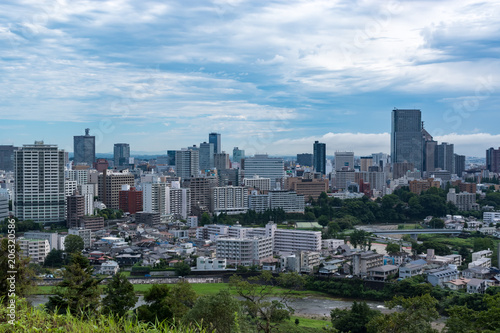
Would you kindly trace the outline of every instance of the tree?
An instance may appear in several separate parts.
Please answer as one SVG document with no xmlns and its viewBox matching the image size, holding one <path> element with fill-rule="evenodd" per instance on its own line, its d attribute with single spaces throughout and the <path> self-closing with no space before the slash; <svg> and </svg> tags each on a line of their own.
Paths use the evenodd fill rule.
<svg viewBox="0 0 500 333">
<path fill-rule="evenodd" d="M 327 216 L 323 215 L 321 215 L 318 219 L 318 224 L 319 224 L 324 227 L 328 225 L 329 221 L 329 218 Z"/>
<path fill-rule="evenodd" d="M 0 298 L 3 297 L 3 303 L 6 304 L 9 300 L 9 294 L 14 293 L 14 290 L 11 290 L 11 286 L 15 286 L 15 295 L 17 297 L 25 297 L 29 294 L 33 287 L 35 282 L 35 274 L 28 264 L 29 264 L 30 259 L 21 257 L 21 251 L 18 244 L 14 244 L 9 240 L 12 238 L 5 238 L 1 240 L 0 247 Z M 10 282 L 14 281 L 15 285 Z M 15 273 L 8 273 L 10 272 L 17 272 Z M 13 235 L 10 232 L 9 235 Z"/>
<path fill-rule="evenodd" d="M 370 234 L 370 233 L 360 229 L 356 229 L 355 231 L 351 233 L 350 238 L 350 242 L 353 246 L 355 249 L 358 245 L 362 245 L 364 248 L 367 244 L 367 241 Z"/>
<path fill-rule="evenodd" d="M 114 275 L 112 279 L 104 289 L 106 295 L 102 301 L 102 309 L 104 314 L 114 314 L 119 317 L 123 317 L 128 311 L 134 307 L 138 299 L 138 298 L 135 294 L 133 285 L 129 282 L 127 277 L 123 274 L 118 273 Z"/>
<path fill-rule="evenodd" d="M 211 219 L 209 214 L 206 212 L 205 212 L 201 215 L 200 226 L 202 226 L 207 225 L 211 223 Z"/>
<path fill-rule="evenodd" d="M 293 297 L 293 292 L 303 287 L 305 283 L 305 279 L 296 273 L 282 273 L 276 278 L 268 271 L 263 271 L 260 276 L 252 277 L 247 280 L 243 280 L 240 276 L 233 275 L 230 279 L 230 288 L 234 290 L 243 300 L 243 304 L 246 311 L 253 320 L 258 330 L 268 333 L 277 331 L 278 322 L 288 318 L 294 311 L 290 303 Z M 276 293 L 276 288 L 278 285 L 287 290 L 281 293 Z M 271 301 L 270 297 L 278 298 Z"/>
<path fill-rule="evenodd" d="M 222 290 L 213 296 L 204 296 L 197 299 L 192 309 L 187 313 L 183 319 L 187 323 L 196 322 L 208 330 L 215 330 L 216 332 L 227 333 L 234 332 L 237 324 L 237 318 L 242 317 L 238 315 L 241 311 L 241 307 L 239 301 L 230 295 L 229 290 Z"/>
<path fill-rule="evenodd" d="M 377 316 L 371 319 L 367 326 L 367 331 L 375 333 L 378 332 L 405 333 L 409 332 L 416 333 L 435 333 L 439 332 L 431 327 L 431 322 L 440 317 L 436 307 L 439 302 L 428 294 L 409 298 L 398 296 L 385 304 L 391 309 L 397 307 L 401 309 L 397 312 Z"/>
<path fill-rule="evenodd" d="M 367 331 L 366 325 L 371 319 L 380 314 L 380 312 L 376 310 L 372 310 L 365 302 L 358 302 L 354 301 L 352 305 L 350 310 L 346 309 L 338 309 L 338 308 L 331 310 L 331 320 L 333 327 L 341 332 L 362 333 L 366 333 Z"/>
<path fill-rule="evenodd" d="M 400 246 L 398 244 L 394 243 L 388 243 L 386 247 L 386 252 L 389 253 L 396 253 L 400 251 Z"/>
<path fill-rule="evenodd" d="M 189 283 L 182 281 L 171 287 L 164 285 L 155 284 L 145 293 L 144 298 L 147 304 L 141 305 L 136 311 L 139 320 L 147 322 L 161 322 L 165 321 L 172 322 L 175 320 L 180 320 L 195 304 L 197 295 L 196 294 Z"/>
<path fill-rule="evenodd" d="M 190 266 L 187 263 L 183 262 L 178 262 L 174 264 L 174 267 L 176 275 L 184 277 L 190 274 L 191 270 Z"/>
<path fill-rule="evenodd" d="M 500 326 L 500 294 L 494 295 L 484 295 L 481 301 L 482 304 L 486 304 L 486 309 L 481 311 L 475 310 L 468 307 L 468 305 L 457 306 L 453 306 L 447 310 L 449 317 L 445 324 L 448 332 L 460 333 L 481 332 L 496 332 Z"/>
<path fill-rule="evenodd" d="M 45 259 L 43 266 L 45 267 L 49 267 L 58 268 L 62 267 L 64 263 L 64 260 L 63 255 L 64 251 L 55 249 L 52 249 L 48 254 Z"/>
<path fill-rule="evenodd" d="M 433 217 L 429 223 L 430 227 L 436 229 L 443 229 L 445 227 L 445 223 L 442 219 L 434 217 L 434 219 Z"/>
<path fill-rule="evenodd" d="M 84 242 L 82 238 L 80 236 L 76 235 L 67 235 L 64 241 L 65 251 L 70 254 L 73 253 L 81 253 L 84 248 Z"/>
<path fill-rule="evenodd" d="M 63 272 L 63 280 L 57 286 L 53 296 L 49 297 L 49 301 L 46 305 L 47 309 L 51 311 L 56 311 L 63 314 L 69 311 L 74 315 L 91 314 L 96 313 L 100 302 L 100 296 L 99 283 L 103 280 L 92 278 L 93 268 L 86 257 L 79 253 L 74 253 L 71 257 L 69 265 L 65 266 Z"/>
</svg>

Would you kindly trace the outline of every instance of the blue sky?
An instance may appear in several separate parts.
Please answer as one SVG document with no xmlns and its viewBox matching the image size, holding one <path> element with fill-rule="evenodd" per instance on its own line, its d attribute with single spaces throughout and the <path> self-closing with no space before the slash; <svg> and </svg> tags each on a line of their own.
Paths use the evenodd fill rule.
<svg viewBox="0 0 500 333">
<path fill-rule="evenodd" d="M 500 146 L 499 112 L 500 70 L 500 4 L 496 1 L 332 1 L 328 0 L 284 1 L 217 0 L 209 1 L 94 1 L 42 0 L 4 1 L 0 5 L 0 144 L 20 145 L 43 139 L 69 151 L 73 151 L 73 135 L 81 135 L 88 126 L 97 138 L 97 152 L 108 153 L 115 142 L 129 142 L 132 150 L 156 153 L 208 141 L 208 132 L 221 132 L 223 150 L 230 151 L 237 145 L 249 154 L 260 153 L 287 155 L 311 151 L 314 140 L 327 143 L 327 154 L 332 155 L 337 150 L 354 150 L 357 155 L 389 151 L 390 114 L 393 108 L 420 108 L 428 131 L 438 140 L 454 143 L 456 153 L 482 157 L 486 148 Z"/>
</svg>

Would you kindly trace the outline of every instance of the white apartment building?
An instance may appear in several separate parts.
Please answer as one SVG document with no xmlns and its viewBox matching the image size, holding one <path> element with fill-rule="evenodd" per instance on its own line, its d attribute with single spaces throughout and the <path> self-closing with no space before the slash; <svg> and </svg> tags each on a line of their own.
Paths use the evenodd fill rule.
<svg viewBox="0 0 500 333">
<path fill-rule="evenodd" d="M 205 270 L 209 271 L 216 270 L 225 270 L 227 265 L 227 260 L 222 258 L 209 258 L 201 256 L 197 258 L 196 266 L 196 270 Z"/>
<path fill-rule="evenodd" d="M 321 231 L 311 231 L 287 229 L 278 229 L 276 224 L 272 223 L 268 223 L 265 228 L 253 228 L 237 226 L 218 225 L 214 224 L 201 227 L 197 229 L 197 239 L 209 239 L 214 241 L 221 237 L 225 236 L 233 238 L 272 238 L 274 251 L 276 253 L 280 251 L 284 252 L 309 251 L 320 252 L 322 244 L 321 235 Z"/>
<path fill-rule="evenodd" d="M 295 192 L 289 191 L 269 191 L 270 204 L 270 208 L 273 209 L 277 208 L 281 208 L 287 213 L 304 213 L 305 207 L 305 199 L 303 195 L 300 195 Z"/>
<path fill-rule="evenodd" d="M 245 213 L 248 209 L 248 189 L 243 187 L 227 186 L 222 187 L 215 187 L 211 189 L 212 197 L 212 211 L 216 214 L 223 212 L 229 214 L 234 214 Z"/>
<path fill-rule="evenodd" d="M 142 183 L 143 195 L 143 211 L 150 213 L 160 213 L 161 218 L 168 215 L 173 215 L 179 218 L 186 219 L 191 212 L 191 200 L 190 189 L 185 188 L 181 188 L 178 181 L 174 181 L 170 183 L 161 182 L 147 183 Z"/>
<path fill-rule="evenodd" d="M 326 240 L 322 240 L 322 248 L 331 251 L 336 251 L 338 247 L 345 244 L 344 240 L 340 239 L 324 239 Z"/>
<path fill-rule="evenodd" d="M 83 239 L 84 243 L 84 248 L 87 249 L 91 247 L 92 245 L 92 232 L 90 229 L 76 228 L 72 228 L 68 229 L 68 235 L 75 235 L 79 236 Z"/>
<path fill-rule="evenodd" d="M 491 223 L 496 223 L 500 222 L 500 212 L 484 212 L 483 215 L 483 222 L 489 225 Z"/>
<path fill-rule="evenodd" d="M 70 180 L 66 179 L 65 182 L 65 196 L 69 196 L 74 195 L 77 190 L 77 181 L 75 180 Z"/>
<path fill-rule="evenodd" d="M 58 238 L 58 234 L 56 233 L 47 233 L 36 231 L 32 231 L 28 232 L 25 232 L 23 236 L 24 238 L 28 239 L 32 239 L 47 240 L 49 243 L 50 250 L 55 249 L 59 249 Z"/>
<path fill-rule="evenodd" d="M 17 244 L 18 242 L 21 252 L 21 256 L 25 258 L 30 257 L 30 262 L 42 264 L 45 260 L 46 257 L 50 251 L 50 247 L 48 239 L 31 239 L 22 237 L 17 239 Z"/>
<path fill-rule="evenodd" d="M 85 215 L 93 215 L 94 207 L 94 196 L 96 196 L 97 195 L 96 190 L 96 184 L 84 184 L 78 186 L 78 190 L 80 194 L 84 196 L 85 204 Z"/>
<path fill-rule="evenodd" d="M 81 185 L 88 184 L 89 180 L 89 170 L 74 170 L 68 169 L 64 171 L 65 175 L 65 178 L 70 179 L 68 180 L 76 181 L 78 185 Z"/>
<path fill-rule="evenodd" d="M 232 264 L 248 266 L 261 264 L 263 260 L 272 258 L 273 252 L 273 239 L 270 237 L 259 238 L 255 237 L 256 238 L 217 238 L 216 253 L 217 258 L 227 259 L 228 264 Z"/>
<path fill-rule="evenodd" d="M 466 192 L 456 193 L 456 192 L 455 188 L 450 188 L 448 193 L 447 196 L 447 201 L 451 202 L 456 205 L 459 210 L 466 211 L 473 209 L 473 207 L 476 202 L 476 194 L 474 193 L 470 193 Z"/>
<path fill-rule="evenodd" d="M 257 194 L 257 191 L 252 191 L 251 195 L 249 195 L 248 200 L 248 205 L 249 209 L 259 213 L 261 213 L 269 209 L 270 207 L 270 196 L 267 194 Z"/>
<path fill-rule="evenodd" d="M 271 190 L 271 179 L 269 178 L 263 178 L 257 175 L 254 175 L 253 178 L 245 178 L 243 179 L 243 183 L 245 187 L 255 188 L 260 190 L 263 191 L 267 191 Z"/>
<path fill-rule="evenodd" d="M 15 196 L 14 200 L 15 210 L 15 215 L 21 220 L 32 220 L 39 223 L 52 222 L 61 222 L 65 220 L 65 206 L 64 151 L 58 149 L 57 145 L 47 145 L 40 141 L 35 141 L 34 145 L 25 145 L 15 152 L 14 168 L 15 180 Z"/>
<path fill-rule="evenodd" d="M 187 226 L 191 228 L 195 228 L 198 227 L 198 217 L 196 216 L 188 216 L 187 221 Z"/>
</svg>

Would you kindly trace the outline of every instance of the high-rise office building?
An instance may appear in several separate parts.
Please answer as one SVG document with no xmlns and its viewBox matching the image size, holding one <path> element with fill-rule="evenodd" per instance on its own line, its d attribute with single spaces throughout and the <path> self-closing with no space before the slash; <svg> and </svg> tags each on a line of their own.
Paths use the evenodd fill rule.
<svg viewBox="0 0 500 333">
<path fill-rule="evenodd" d="M 187 180 L 192 177 L 197 177 L 199 173 L 199 149 L 183 149 L 176 152 L 175 161 L 176 171 L 176 175 L 182 179 L 182 181 Z"/>
<path fill-rule="evenodd" d="M 245 158 L 244 167 L 244 174 L 246 178 L 251 178 L 256 175 L 265 178 L 271 178 L 271 189 L 277 188 L 277 184 L 279 184 L 281 190 L 281 185 L 285 176 L 284 165 L 284 160 L 281 158 L 272 158 L 265 154 L 261 155 L 257 154 L 253 157 Z"/>
<path fill-rule="evenodd" d="M 8 172 L 14 170 L 14 152 L 18 150 L 18 147 L 14 147 L 13 145 L 0 145 L 0 170 L 3 170 Z"/>
<path fill-rule="evenodd" d="M 436 146 L 435 159 L 436 157 L 436 167 L 442 170 L 446 170 L 452 173 L 454 169 L 453 165 L 454 163 L 454 145 L 444 142 Z"/>
<path fill-rule="evenodd" d="M 123 185 L 134 186 L 134 174 L 127 172 L 112 172 L 105 169 L 103 173 L 98 175 L 98 192 L 99 200 L 103 202 L 108 208 L 115 209 L 119 210 L 119 193 Z"/>
<path fill-rule="evenodd" d="M 354 170 L 354 152 L 335 152 L 335 169 L 336 171 L 345 170 Z"/>
<path fill-rule="evenodd" d="M 213 143 L 214 147 L 214 152 L 217 153 L 221 153 L 222 149 L 221 148 L 221 135 L 222 134 L 213 132 L 209 134 L 209 143 Z"/>
<path fill-rule="evenodd" d="M 313 145 L 313 165 L 315 169 L 315 171 L 319 173 L 324 174 L 326 173 L 326 144 L 324 143 L 320 143 L 316 140 Z"/>
<path fill-rule="evenodd" d="M 391 155 L 392 163 L 401 163 L 405 162 L 412 163 L 419 171 L 423 171 L 423 141 L 422 132 L 421 111 L 417 109 L 394 109 L 392 112 L 391 146 Z"/>
<path fill-rule="evenodd" d="M 303 153 L 301 154 L 297 154 L 297 164 L 299 164 L 301 166 L 313 166 L 313 154 L 307 153 Z"/>
<path fill-rule="evenodd" d="M 490 172 L 500 173 L 500 147 L 499 149 L 489 148 L 486 152 L 486 162 L 487 170 L 492 171 Z"/>
<path fill-rule="evenodd" d="M 92 167 L 95 161 L 95 136 L 89 135 L 89 129 L 87 128 L 84 136 L 74 136 L 74 157 L 73 164 L 75 165 L 82 164 L 86 164 L 91 167 Z"/>
<path fill-rule="evenodd" d="M 52 145 L 44 144 L 43 141 L 35 141 L 34 145 L 25 145 L 19 150 L 15 152 L 15 161 L 14 165 L 15 173 L 15 215 L 21 220 L 31 220 L 42 223 L 49 222 L 61 222 L 65 220 L 65 210 L 66 206 L 65 199 L 64 156 L 64 151 L 58 149 L 57 145 Z"/>
<path fill-rule="evenodd" d="M 117 143 L 115 144 L 114 145 L 114 165 L 115 167 L 124 166 L 128 166 L 129 162 L 130 154 L 130 148 L 129 144 L 125 143 Z"/>
<path fill-rule="evenodd" d="M 214 167 L 218 170 L 225 170 L 230 168 L 230 165 L 229 154 L 227 154 L 223 151 L 222 153 L 218 153 L 214 154 Z"/>
<path fill-rule="evenodd" d="M 168 165 L 175 166 L 175 161 L 176 151 L 174 150 L 167 150 L 168 161 Z"/>
<path fill-rule="evenodd" d="M 200 170 L 208 170 L 214 168 L 214 147 L 213 143 L 210 143 L 204 142 L 200 144 L 199 153 L 199 160 Z"/>
<path fill-rule="evenodd" d="M 201 215 L 201 213 L 210 211 L 212 207 L 211 202 L 211 196 L 212 188 L 218 186 L 218 182 L 217 177 L 199 177 L 191 178 L 189 186 L 190 190 L 191 200 L 191 209 L 194 215 Z"/>
<path fill-rule="evenodd" d="M 373 166 L 373 156 L 363 156 L 361 157 L 360 158 L 360 170 L 361 172 L 365 171 L 369 171 L 369 167 Z"/>
<path fill-rule="evenodd" d="M 234 147 L 233 150 L 233 162 L 238 163 L 239 163 L 242 161 L 240 160 L 245 158 L 245 150 L 242 150 L 237 147 Z"/>
<path fill-rule="evenodd" d="M 455 158 L 454 167 L 453 173 L 460 177 L 461 177 L 463 173 L 465 170 L 465 155 L 462 155 L 454 154 L 454 160 Z"/>
<path fill-rule="evenodd" d="M 84 195 L 74 194 L 67 197 L 67 222 L 66 226 L 69 228 L 76 228 L 80 227 L 79 221 L 81 217 L 85 216 L 85 200 Z"/>
<path fill-rule="evenodd" d="M 436 155 L 435 155 L 437 147 L 437 141 L 434 141 L 432 136 L 424 129 L 422 129 L 423 145 L 423 171 L 427 171 L 427 176 L 431 172 L 435 171 L 436 167 Z"/>
</svg>

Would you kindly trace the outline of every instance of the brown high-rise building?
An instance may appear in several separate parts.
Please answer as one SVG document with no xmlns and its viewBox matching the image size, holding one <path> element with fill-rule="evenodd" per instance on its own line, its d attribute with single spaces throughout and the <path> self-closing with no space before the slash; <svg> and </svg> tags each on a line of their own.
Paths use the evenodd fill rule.
<svg viewBox="0 0 500 333">
<path fill-rule="evenodd" d="M 136 187 L 132 187 L 128 190 L 123 190 L 119 191 L 119 209 L 120 209 L 131 214 L 134 214 L 139 211 L 143 211 L 143 191 L 138 191 L 134 188 Z"/>
<path fill-rule="evenodd" d="M 98 176 L 98 194 L 99 200 L 103 202 L 108 208 L 115 209 L 119 209 L 119 191 L 121 191 L 123 185 L 134 186 L 134 176 L 127 171 L 121 172 L 111 172 L 105 169 L 104 172 Z"/>
<path fill-rule="evenodd" d="M 211 192 L 212 188 L 218 186 L 218 181 L 217 177 L 197 177 L 195 178 L 191 178 L 189 188 L 190 188 L 191 202 L 191 210 L 195 215 L 199 215 L 203 212 L 207 212 L 210 211 L 211 205 Z"/>
<path fill-rule="evenodd" d="M 76 194 L 67 197 L 67 228 L 79 228 L 79 219 L 85 215 L 85 199 L 83 195 Z"/>
<path fill-rule="evenodd" d="M 109 165 L 108 161 L 106 159 L 100 158 L 94 163 L 94 167 L 98 172 L 102 172 L 107 169 L 108 169 Z"/>
<path fill-rule="evenodd" d="M 499 149 L 489 148 L 486 152 L 486 165 L 488 170 L 492 172 L 499 173 L 500 173 L 500 147 Z"/>
<path fill-rule="evenodd" d="M 328 191 L 328 179 L 304 179 L 297 177 L 288 177 L 285 181 L 287 190 L 296 192 L 298 194 L 303 195 L 307 201 L 311 196 L 315 200 L 317 200 L 320 194 Z"/>
<path fill-rule="evenodd" d="M 413 171 L 414 169 L 414 164 L 412 163 L 405 162 L 402 162 L 398 163 L 393 163 L 392 165 L 393 175 L 393 179 L 398 179 L 402 177 L 406 174 L 407 171 Z"/>
<path fill-rule="evenodd" d="M 434 181 L 434 179 L 433 178 L 429 178 L 425 180 L 414 180 L 409 182 L 409 187 L 411 192 L 417 194 L 421 194 L 421 192 L 425 191 L 431 188 L 431 187 L 435 187 L 439 188 L 440 186 L 440 182 L 438 181 Z"/>
</svg>

